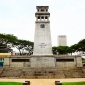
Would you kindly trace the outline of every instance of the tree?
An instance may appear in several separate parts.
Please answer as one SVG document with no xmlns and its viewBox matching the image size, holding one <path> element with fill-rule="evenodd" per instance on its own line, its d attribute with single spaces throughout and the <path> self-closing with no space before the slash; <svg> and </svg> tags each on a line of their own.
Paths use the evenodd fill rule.
<svg viewBox="0 0 85 85">
<path fill-rule="evenodd" d="M 0 43 L 0 49 L 5 48 L 7 48 L 7 45 L 6 44 Z"/>
<path fill-rule="evenodd" d="M 14 45 L 19 51 L 20 55 L 22 55 L 22 50 L 25 46 L 25 42 L 27 41 L 19 39 L 15 42 L 14 41 Z"/>
<path fill-rule="evenodd" d="M 24 47 L 27 52 L 28 52 L 28 56 L 29 55 L 33 54 L 33 49 L 34 43 L 30 41 L 26 41 L 25 43 L 25 47 Z"/>
<path fill-rule="evenodd" d="M 55 46 L 51 48 L 53 49 L 52 50 L 53 54 L 56 54 L 54 55 L 58 54 L 57 49 L 57 47 Z"/>
<path fill-rule="evenodd" d="M 79 49 L 78 50 L 83 52 L 84 54 L 85 50 L 85 39 L 81 40 L 78 42 Z"/>
<path fill-rule="evenodd" d="M 72 52 L 77 52 L 78 51 L 78 47 L 77 44 L 75 44 L 69 47 L 72 49 Z"/>
<path fill-rule="evenodd" d="M 17 37 L 11 34 L 0 34 L 0 44 L 3 45 L 8 48 L 12 48 L 7 44 L 11 44 L 13 46 L 14 43 L 17 39 Z"/>
<path fill-rule="evenodd" d="M 53 50 L 53 54 L 67 54 L 72 52 L 71 48 L 67 46 L 61 46 L 55 47 L 55 46 L 51 49 Z"/>
<path fill-rule="evenodd" d="M 58 46 L 58 49 L 57 47 L 59 54 L 67 54 L 68 52 L 67 51 L 68 47 L 66 46 Z"/>
<path fill-rule="evenodd" d="M 3 44 L 5 39 L 5 35 L 4 34 L 0 34 L 0 43 Z"/>
<path fill-rule="evenodd" d="M 33 52 L 33 45 L 34 43 L 30 41 L 18 39 L 17 37 L 11 34 L 0 34 L 0 48 L 7 48 L 16 47 L 19 51 L 21 55 L 22 53 L 22 49 L 24 51 L 25 50 L 29 52 L 27 53 L 31 55 Z"/>
<path fill-rule="evenodd" d="M 31 51 L 33 48 L 33 42 L 25 40 L 18 39 L 15 44 L 14 44 L 17 49 L 19 50 L 21 56 L 23 54 L 22 51 L 23 50 L 27 50 L 29 55 L 30 53 L 31 55 Z"/>
<path fill-rule="evenodd" d="M 67 53 L 71 53 L 72 56 L 72 52 L 73 52 L 71 47 L 68 47 L 67 52 Z"/>
</svg>

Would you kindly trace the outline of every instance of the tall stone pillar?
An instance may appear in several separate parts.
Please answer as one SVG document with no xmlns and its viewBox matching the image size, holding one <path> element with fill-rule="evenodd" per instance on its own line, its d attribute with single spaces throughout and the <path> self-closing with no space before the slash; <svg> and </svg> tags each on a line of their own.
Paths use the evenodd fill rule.
<svg viewBox="0 0 85 85">
<path fill-rule="evenodd" d="M 36 7 L 37 11 L 35 14 L 36 19 L 35 24 L 35 30 L 34 41 L 34 45 L 33 56 L 31 58 L 31 67 L 37 67 L 35 66 L 40 67 L 54 67 L 55 66 L 54 62 L 54 58 L 52 52 L 52 47 L 51 38 L 50 25 L 49 16 L 50 18 L 50 13 L 48 12 L 48 8 L 50 7 L 47 6 L 38 6 Z"/>
<path fill-rule="evenodd" d="M 35 14 L 36 19 L 37 18 L 35 22 L 35 30 L 34 43 L 34 48 L 33 55 L 53 55 L 52 52 L 51 36 L 50 29 L 50 22 L 48 18 L 49 18 L 50 14 L 48 11 L 48 6 L 37 6 L 36 9 L 37 7 L 37 12 Z"/>
</svg>

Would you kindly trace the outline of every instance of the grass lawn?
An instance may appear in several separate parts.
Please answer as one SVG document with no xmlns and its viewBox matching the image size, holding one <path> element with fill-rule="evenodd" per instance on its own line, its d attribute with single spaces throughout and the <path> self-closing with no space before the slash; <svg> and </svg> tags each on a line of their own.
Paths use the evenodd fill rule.
<svg viewBox="0 0 85 85">
<path fill-rule="evenodd" d="M 85 85 L 85 82 L 63 82 L 63 84 L 61 85 Z"/>
<path fill-rule="evenodd" d="M 62 85 L 85 85 L 85 82 L 63 82 Z M 22 85 L 22 83 L 18 82 L 0 82 L 0 85 Z M 55 84 L 54 83 L 54 85 L 55 85 Z"/>
<path fill-rule="evenodd" d="M 22 85 L 22 83 L 18 82 L 0 82 L 0 85 Z"/>
</svg>

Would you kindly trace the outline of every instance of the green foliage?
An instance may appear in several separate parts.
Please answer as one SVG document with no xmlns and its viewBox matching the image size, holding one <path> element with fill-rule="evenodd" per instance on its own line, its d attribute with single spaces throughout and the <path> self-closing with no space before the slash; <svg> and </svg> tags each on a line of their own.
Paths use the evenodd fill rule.
<svg viewBox="0 0 85 85">
<path fill-rule="evenodd" d="M 85 58 L 82 58 L 82 60 L 85 60 Z"/>
<path fill-rule="evenodd" d="M 24 54 L 22 52 L 22 50 L 26 50 L 30 56 L 33 52 L 33 47 L 34 43 L 30 41 L 26 40 L 19 39 L 15 36 L 11 34 L 0 34 L 0 48 L 9 48 L 10 50 L 11 47 L 15 47 L 19 50 L 20 54 Z M 57 46 L 52 47 L 53 54 L 56 54 L 54 55 L 59 54 L 66 54 L 71 53 L 72 55 L 72 53 L 80 51 L 81 52 L 85 53 L 85 39 L 82 40 L 78 42 L 78 43 L 73 45 L 69 47 L 70 46 L 61 46 L 55 47 Z"/>
<path fill-rule="evenodd" d="M 66 46 L 60 46 L 56 47 L 52 47 L 53 53 L 54 54 L 58 54 L 56 53 L 61 54 L 65 54 L 73 52 L 72 51 L 70 47 Z"/>
<path fill-rule="evenodd" d="M 63 84 L 61 85 L 85 85 L 85 82 L 63 82 Z"/>
<path fill-rule="evenodd" d="M 57 47 L 53 46 L 55 47 L 52 47 L 53 54 L 57 54 Z"/>
<path fill-rule="evenodd" d="M 67 46 L 59 46 L 58 49 L 59 54 L 67 54 L 69 51 L 69 47 Z"/>
<path fill-rule="evenodd" d="M 17 37 L 11 34 L 0 34 L 0 43 L 6 44 L 15 42 L 17 39 Z"/>
<path fill-rule="evenodd" d="M 30 52 L 30 46 L 32 49 L 31 50 L 33 50 L 33 42 L 25 40 L 18 39 L 15 44 L 16 47 L 19 51 L 21 56 L 23 53 L 21 52 L 22 48 L 24 50 L 28 50 L 28 52 Z"/>
<path fill-rule="evenodd" d="M 22 85 L 22 83 L 18 82 L 0 82 L 0 85 Z"/>
<path fill-rule="evenodd" d="M 53 50 L 53 54 L 58 54 L 56 53 L 61 54 L 66 54 L 71 53 L 71 54 L 75 52 L 83 52 L 84 54 L 85 50 L 85 39 L 82 40 L 78 42 L 78 43 L 71 46 L 70 47 L 66 46 L 60 46 L 56 47 L 55 45 L 52 49 Z"/>
<path fill-rule="evenodd" d="M 0 48 L 9 48 L 11 47 L 7 45 L 9 44 L 14 45 L 14 43 L 17 39 L 17 37 L 11 34 L 0 34 Z"/>
<path fill-rule="evenodd" d="M 0 43 L 0 48 L 2 49 L 3 48 L 7 48 L 7 45 L 2 43 Z"/>
<path fill-rule="evenodd" d="M 0 48 L 12 48 L 12 47 L 16 47 L 19 50 L 20 54 L 22 54 L 21 50 L 25 49 L 24 50 L 27 50 L 28 52 L 31 52 L 30 54 L 32 53 L 32 51 L 30 51 L 30 50 L 33 50 L 33 45 L 34 45 L 34 43 L 30 41 L 27 40 L 22 40 L 17 38 L 17 37 L 11 34 L 0 34 Z M 31 49 L 30 48 L 31 48 Z M 30 50 L 29 50 L 30 49 Z"/>
<path fill-rule="evenodd" d="M 85 52 L 85 39 L 82 40 L 78 42 L 79 47 L 79 51 Z"/>
</svg>

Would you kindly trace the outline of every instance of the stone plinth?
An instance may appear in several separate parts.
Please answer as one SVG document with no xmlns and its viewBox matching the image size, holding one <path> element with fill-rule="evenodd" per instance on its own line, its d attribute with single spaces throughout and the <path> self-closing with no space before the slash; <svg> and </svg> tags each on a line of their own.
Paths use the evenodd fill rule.
<svg viewBox="0 0 85 85">
<path fill-rule="evenodd" d="M 31 67 L 39 68 L 48 67 L 55 67 L 55 61 L 54 56 L 46 56 L 42 55 L 44 56 L 40 55 L 42 56 L 31 56 Z"/>
</svg>

